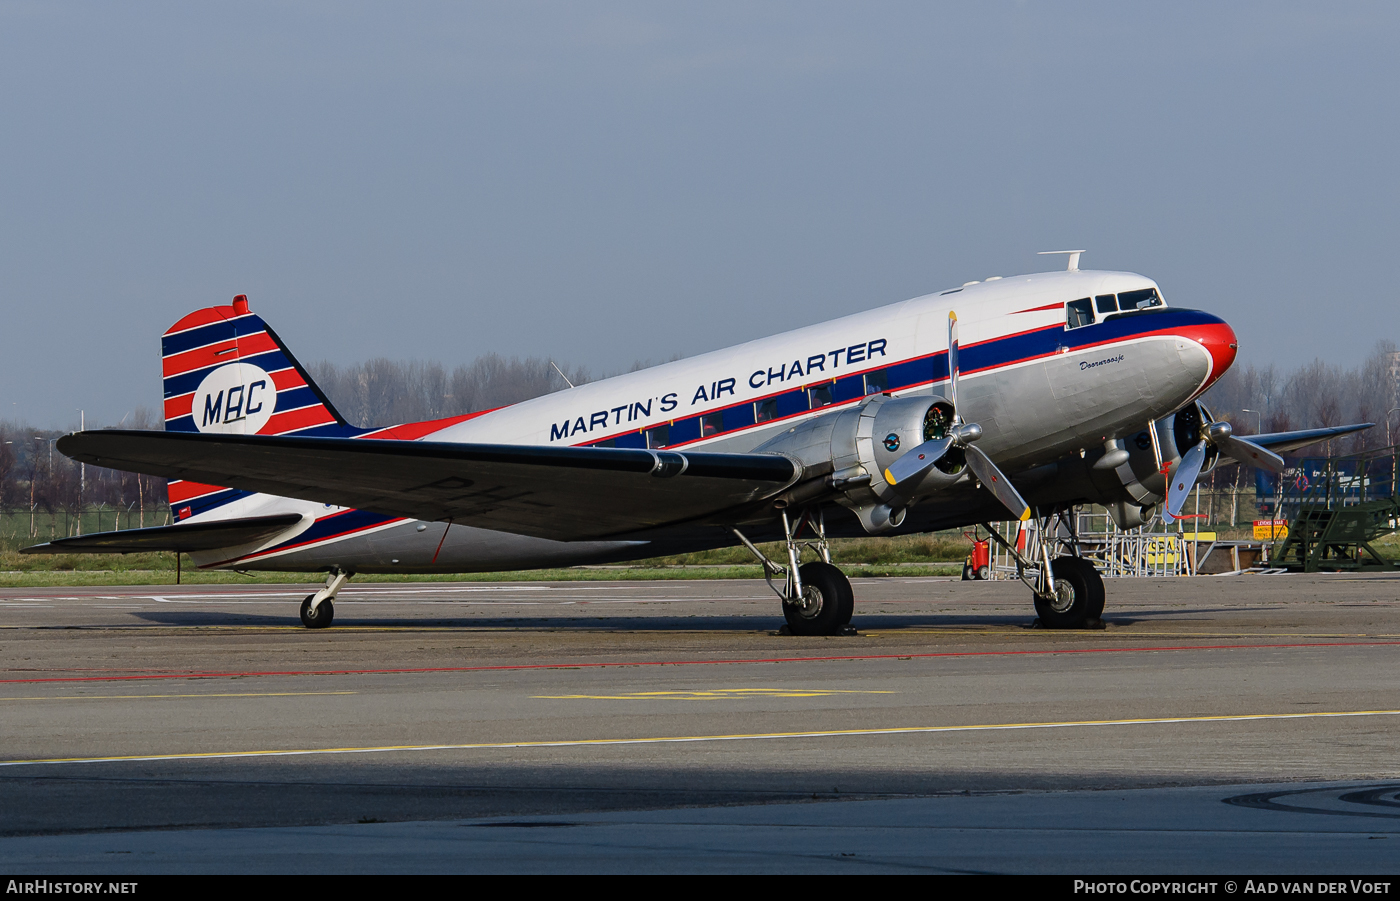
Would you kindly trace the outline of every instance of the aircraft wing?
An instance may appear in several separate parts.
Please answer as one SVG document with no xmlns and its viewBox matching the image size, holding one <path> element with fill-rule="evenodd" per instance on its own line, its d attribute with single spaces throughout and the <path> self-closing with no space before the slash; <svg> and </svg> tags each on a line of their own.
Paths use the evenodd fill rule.
<svg viewBox="0 0 1400 901">
<path fill-rule="evenodd" d="M 1375 423 L 1361 423 L 1342 426 L 1251 435 L 1235 435 L 1237 437 L 1266 448 L 1276 453 L 1284 453 L 1326 440 L 1353 433 L 1373 427 Z M 1232 461 L 1232 457 L 1222 457 L 1222 462 Z"/>
<path fill-rule="evenodd" d="M 725 454 L 625 449 L 526 446 L 257 435 L 253 436 L 122 430 L 73 433 L 58 440 L 58 448 L 71 459 L 111 468 L 302 499 L 429 521 L 451 520 L 460 524 L 558 540 L 594 539 L 692 520 L 775 495 L 802 476 L 800 463 L 778 454 Z"/>
<path fill-rule="evenodd" d="M 21 549 L 21 554 L 103 553 L 129 553 L 159 551 L 188 552 L 235 546 L 255 542 L 284 532 L 304 519 L 300 513 L 282 514 L 106 532 L 58 539 L 50 542 Z"/>
</svg>

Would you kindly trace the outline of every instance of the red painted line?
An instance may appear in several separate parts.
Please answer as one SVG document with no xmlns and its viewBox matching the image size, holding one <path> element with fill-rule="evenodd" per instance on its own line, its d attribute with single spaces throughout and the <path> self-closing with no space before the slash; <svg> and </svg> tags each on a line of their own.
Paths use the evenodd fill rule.
<svg viewBox="0 0 1400 901">
<path fill-rule="evenodd" d="M 91 682 L 207 678 L 398 674 L 567 669 L 586 669 L 653 666 L 760 664 L 878 660 L 1013 656 L 1047 656 L 1094 653 L 1123 653 L 1212 650 L 1287 649 L 1371 646 L 1400 646 L 1400 640 L 1384 641 L 1289 643 L 1254 645 L 1250 644 L 1157 646 L 1126 648 L 1102 648 L 897 654 L 664 661 L 642 661 L 595 663 L 554 663 L 459 667 L 403 668 L 290 671 L 214 671 L 122 676 L 79 676 L 0 680 L 0 684 L 20 684 L 62 682 Z"/>
<path fill-rule="evenodd" d="M 1066 301 L 1061 301 L 1036 307 L 1015 311 L 1013 315 L 1017 314 L 1055 309 L 1064 307 Z"/>
</svg>

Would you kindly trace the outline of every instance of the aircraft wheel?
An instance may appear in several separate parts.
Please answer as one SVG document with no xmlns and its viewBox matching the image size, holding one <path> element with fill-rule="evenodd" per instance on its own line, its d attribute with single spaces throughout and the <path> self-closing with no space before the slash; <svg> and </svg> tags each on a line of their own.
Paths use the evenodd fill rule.
<svg viewBox="0 0 1400 901">
<path fill-rule="evenodd" d="M 795 635 L 811 636 L 836 634 L 852 619 L 854 606 L 853 593 L 849 581 L 836 566 L 822 562 L 804 564 L 799 571 L 803 585 L 802 600 L 782 605 L 789 630 Z"/>
<path fill-rule="evenodd" d="M 1101 614 L 1104 602 L 1103 583 L 1096 570 L 1087 562 L 1073 556 L 1064 556 L 1053 560 L 1052 565 L 1056 591 L 1049 597 L 1035 596 L 1034 603 L 1041 624 L 1049 628 L 1064 629 L 1081 628 Z"/>
<path fill-rule="evenodd" d="M 1089 560 L 1079 557 L 1070 557 L 1066 559 L 1074 560 L 1084 574 L 1089 588 L 1089 601 L 1088 620 L 1095 620 L 1101 617 L 1105 605 L 1106 597 L 1105 585 L 1099 572 Z"/>
<path fill-rule="evenodd" d="M 301 606 L 300 612 L 301 620 L 304 626 L 312 629 L 328 627 L 332 622 L 334 614 L 333 603 L 329 600 L 324 600 L 312 611 L 311 604 L 314 594 L 306 597 Z"/>
</svg>

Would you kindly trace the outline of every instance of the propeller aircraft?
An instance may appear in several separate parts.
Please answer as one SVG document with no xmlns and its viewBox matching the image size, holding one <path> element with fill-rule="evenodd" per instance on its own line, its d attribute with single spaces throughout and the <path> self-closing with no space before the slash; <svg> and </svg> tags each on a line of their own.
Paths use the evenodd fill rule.
<svg viewBox="0 0 1400 901">
<path fill-rule="evenodd" d="M 1077 250 L 1065 270 L 986 279 L 706 354 L 574 387 L 500 409 L 372 429 L 349 425 L 245 297 L 186 315 L 163 335 L 165 431 L 95 430 L 66 435 L 57 447 L 76 461 L 168 478 L 173 525 L 64 538 L 26 549 L 28 553 L 178 551 L 205 569 L 325 572 L 327 584 L 301 603 L 301 620 L 310 629 L 331 625 L 336 594 L 354 574 L 483 572 L 613 562 L 741 544 L 757 557 L 795 635 L 828 635 L 849 631 L 855 605 L 849 580 L 831 560 L 829 538 L 870 534 L 900 534 L 1032 518 L 1049 535 L 1073 504 L 1102 504 L 1122 529 L 1177 516 L 1199 476 L 1232 459 L 1278 472 L 1283 452 L 1370 426 L 1363 424 L 1243 437 L 1212 417 L 1199 398 L 1235 360 L 1239 343 L 1227 322 L 1206 312 L 1169 306 L 1155 281 L 1131 272 L 1079 271 Z M 1097 620 L 1105 604 L 1103 580 L 1071 537 L 1052 560 L 1047 541 L 1036 559 L 1007 544 L 1044 626 L 1075 629 Z M 779 541 L 786 552 L 772 560 L 757 545 Z"/>
</svg>

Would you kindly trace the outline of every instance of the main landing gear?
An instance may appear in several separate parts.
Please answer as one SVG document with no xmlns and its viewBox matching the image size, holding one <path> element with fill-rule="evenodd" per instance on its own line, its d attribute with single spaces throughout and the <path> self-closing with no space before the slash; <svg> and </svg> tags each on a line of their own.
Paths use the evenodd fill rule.
<svg viewBox="0 0 1400 901">
<path fill-rule="evenodd" d="M 331 625 L 334 615 L 333 599 L 353 574 L 335 567 L 328 574 L 325 587 L 313 594 L 307 596 L 302 603 L 300 611 L 301 620 L 304 626 L 311 629 L 324 628 Z"/>
<path fill-rule="evenodd" d="M 982 524 L 992 539 L 1005 548 L 1016 562 L 1018 577 L 1032 589 L 1034 605 L 1041 627 L 1057 629 L 1081 629 L 1099 626 L 1105 602 L 1105 591 L 1102 578 L 1091 562 L 1081 556 L 1073 516 L 1057 512 L 1040 518 L 1022 551 L 1008 542 L 988 524 Z M 1051 559 L 1052 545 L 1067 552 Z"/>
<path fill-rule="evenodd" d="M 854 610 L 853 592 L 849 579 L 831 562 L 829 547 L 825 536 L 823 515 L 819 510 L 814 519 L 808 511 L 798 517 L 795 527 L 785 510 L 782 514 L 788 562 L 786 568 L 770 559 L 736 528 L 731 530 L 764 567 L 765 579 L 782 601 L 788 630 L 794 635 L 819 636 L 855 634 L 850 624 Z M 799 563 L 803 547 L 813 551 L 820 559 L 804 564 Z M 798 538 L 804 526 L 810 524 L 814 538 L 804 542 Z M 776 576 L 784 577 L 781 588 L 773 581 Z"/>
</svg>

